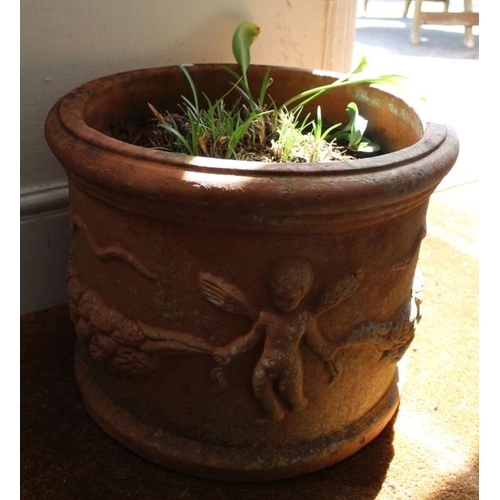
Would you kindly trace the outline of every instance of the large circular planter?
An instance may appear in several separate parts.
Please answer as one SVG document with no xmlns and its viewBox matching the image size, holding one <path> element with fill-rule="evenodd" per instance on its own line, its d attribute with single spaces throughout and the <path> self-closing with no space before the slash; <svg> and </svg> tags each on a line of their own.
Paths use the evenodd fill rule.
<svg viewBox="0 0 500 500">
<path fill-rule="evenodd" d="M 181 94 L 190 95 L 186 80 L 177 66 L 127 72 L 87 83 L 62 98 L 52 109 L 46 121 L 46 140 L 68 174 L 73 239 L 68 272 L 68 287 L 77 338 L 75 365 L 78 383 L 88 411 L 102 428 L 135 452 L 168 468 L 203 477 L 233 480 L 265 480 L 283 478 L 317 470 L 346 458 L 378 435 L 395 413 L 399 400 L 397 364 L 412 340 L 420 314 L 421 293 L 416 267 L 429 197 L 458 157 L 458 141 L 453 131 L 441 124 L 425 124 L 412 106 L 394 95 L 365 85 L 332 91 L 320 99 L 324 117 L 342 122 L 347 102 L 356 101 L 376 137 L 389 153 L 375 158 L 319 164 L 267 164 L 180 156 L 140 147 L 123 141 L 133 127 L 149 119 L 148 101 L 159 109 L 174 108 Z M 271 94 L 279 102 L 302 90 L 325 83 L 333 76 L 288 68 L 273 68 Z M 218 65 L 195 65 L 188 69 L 201 90 L 214 97 L 222 95 L 231 83 L 227 72 Z M 249 80 L 258 86 L 265 68 L 251 67 Z"/>
</svg>

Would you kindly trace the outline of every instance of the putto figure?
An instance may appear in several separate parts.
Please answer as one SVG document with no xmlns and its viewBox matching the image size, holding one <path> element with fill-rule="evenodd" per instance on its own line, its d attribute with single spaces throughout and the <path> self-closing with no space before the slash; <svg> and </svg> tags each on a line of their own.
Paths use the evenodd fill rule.
<svg viewBox="0 0 500 500">
<path fill-rule="evenodd" d="M 220 367 L 229 363 L 237 357 L 251 349 L 262 339 L 264 343 L 262 354 L 253 371 L 252 382 L 253 393 L 264 411 L 264 416 L 258 422 L 278 422 L 286 416 L 286 409 L 280 400 L 287 402 L 290 411 L 299 411 L 307 407 L 308 402 L 303 392 L 303 378 L 302 357 L 300 347 L 303 342 L 324 361 L 331 375 L 331 383 L 335 378 L 338 372 L 333 360 L 338 348 L 324 338 L 318 320 L 321 315 L 352 295 L 358 288 L 363 278 L 364 272 L 360 269 L 344 277 L 325 291 L 314 308 L 303 305 L 303 299 L 311 291 L 314 275 L 310 262 L 301 258 L 288 258 L 274 264 L 268 280 L 268 286 L 271 302 L 270 307 L 257 312 L 249 303 L 245 295 L 238 288 L 222 279 L 207 273 L 200 273 L 200 284 L 205 295 L 211 303 L 231 313 L 245 316 L 255 321 L 249 332 L 225 346 L 214 348 L 213 355 Z"/>
</svg>

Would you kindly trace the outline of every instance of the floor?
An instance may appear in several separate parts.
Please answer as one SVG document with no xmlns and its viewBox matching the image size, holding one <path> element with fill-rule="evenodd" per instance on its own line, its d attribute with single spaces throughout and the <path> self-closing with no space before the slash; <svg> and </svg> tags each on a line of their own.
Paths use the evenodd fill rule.
<svg viewBox="0 0 500 500">
<path fill-rule="evenodd" d="M 421 29 L 421 44 L 414 46 L 409 43 L 412 9 L 408 20 L 402 18 L 403 0 L 369 0 L 367 11 L 360 4 L 354 58 L 366 54 L 374 65 L 410 76 L 414 91 L 426 98 L 430 121 L 439 121 L 453 126 L 462 142 L 458 162 L 432 197 L 428 215 L 428 234 L 422 245 L 420 266 L 426 278 L 424 317 L 417 331 L 417 337 L 406 356 L 408 368 L 400 411 L 380 436 L 358 453 L 334 467 L 296 479 L 271 483 L 239 484 L 205 481 L 166 471 L 130 453 L 106 435 L 91 421 L 80 400 L 72 369 L 73 332 L 66 304 L 21 317 L 21 497 L 25 500 L 190 499 L 278 499 L 363 500 L 378 499 L 461 500 L 478 498 L 479 467 L 478 324 L 479 301 L 478 296 L 478 214 L 480 163 L 475 152 L 481 131 L 476 124 L 480 95 L 470 90 L 479 87 L 479 30 L 475 30 L 476 48 L 464 47 L 461 27 Z"/>
<path fill-rule="evenodd" d="M 483 164 L 478 157 L 478 146 L 484 139 L 484 129 L 480 127 L 482 95 L 478 90 L 482 88 L 484 75 L 479 65 L 479 26 L 473 28 L 475 47 L 467 48 L 463 42 L 464 27 L 460 26 L 422 26 L 420 32 L 420 43 L 414 46 L 409 42 L 413 15 L 413 1 L 407 18 L 403 18 L 404 4 L 403 0 L 368 0 L 366 10 L 364 0 L 359 0 L 353 61 L 366 56 L 376 69 L 397 73 L 409 77 L 405 91 L 413 95 L 430 122 L 444 123 L 456 131 L 460 141 L 460 155 L 453 169 L 438 187 L 431 200 L 428 218 L 429 231 L 469 255 L 479 259 L 479 211 L 484 208 L 479 197 L 487 188 L 479 183 Z M 424 9 L 431 11 L 443 11 L 442 2 L 429 1 L 424 3 Z M 450 0 L 450 11 L 463 11 L 463 0 Z M 479 3 L 473 1 L 473 10 L 479 12 Z"/>
</svg>

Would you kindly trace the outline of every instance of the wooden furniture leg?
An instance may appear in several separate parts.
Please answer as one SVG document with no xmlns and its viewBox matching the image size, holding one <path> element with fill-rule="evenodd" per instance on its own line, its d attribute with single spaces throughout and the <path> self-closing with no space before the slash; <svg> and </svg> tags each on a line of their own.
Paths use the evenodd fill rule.
<svg viewBox="0 0 500 500">
<path fill-rule="evenodd" d="M 411 44 L 418 45 L 419 39 L 420 26 L 428 24 L 441 25 L 463 25 L 465 30 L 464 37 L 464 44 L 469 47 L 474 47 L 474 39 L 472 31 L 472 27 L 479 24 L 479 14 L 472 11 L 472 0 L 464 0 L 464 12 L 448 12 L 449 0 L 445 0 L 445 12 L 422 12 L 422 5 L 424 0 L 415 0 L 415 9 L 410 37 Z M 410 4 L 407 2 L 407 6 Z"/>
</svg>

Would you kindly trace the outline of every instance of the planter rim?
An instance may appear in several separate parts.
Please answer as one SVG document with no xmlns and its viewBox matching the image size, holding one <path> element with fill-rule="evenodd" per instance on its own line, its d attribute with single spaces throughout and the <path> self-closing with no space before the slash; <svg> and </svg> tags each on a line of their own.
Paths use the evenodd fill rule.
<svg viewBox="0 0 500 500">
<path fill-rule="evenodd" d="M 138 146 L 116 139 L 87 124 L 89 113 L 99 109 L 100 101 L 112 97 L 115 86 L 124 86 L 131 95 L 135 106 L 142 103 L 144 87 L 150 84 L 143 77 L 157 78 L 171 75 L 184 76 L 178 66 L 163 67 L 128 71 L 97 79 L 82 85 L 60 99 L 49 113 L 45 126 L 47 143 L 68 174 L 70 184 L 110 205 L 161 220 L 176 219 L 179 224 L 237 229 L 241 231 L 271 231 L 314 232 L 328 230 L 343 231 L 350 227 L 371 225 L 389 215 L 395 217 L 423 203 L 434 190 L 455 163 L 459 150 L 458 139 L 453 129 L 441 124 L 428 123 L 424 128 L 420 114 L 407 102 L 395 94 L 368 85 L 356 87 L 357 97 L 378 99 L 396 107 L 395 119 L 405 120 L 405 113 L 411 113 L 409 126 L 418 129 L 412 137 L 419 138 L 413 145 L 377 157 L 312 164 L 266 163 L 197 157 L 165 152 Z M 274 67 L 275 71 L 291 72 L 280 75 L 282 79 L 292 77 L 294 73 L 311 74 L 312 70 L 281 67 Z M 190 66 L 203 78 L 207 69 L 224 70 L 222 65 L 203 64 Z M 121 116 L 114 116 L 115 122 L 120 123 Z M 127 116 L 127 105 L 120 110 Z M 121 105 L 128 102 L 122 95 Z M 254 67 L 256 71 L 263 71 L 263 67 Z"/>
<path fill-rule="evenodd" d="M 405 98 L 374 85 L 370 85 L 370 92 L 375 92 L 389 94 L 400 101 L 420 119 L 424 132 L 421 139 L 414 144 L 403 149 L 378 156 L 352 160 L 342 160 L 312 163 L 286 163 L 223 159 L 172 153 L 134 145 L 114 138 L 93 128 L 86 123 L 82 115 L 83 108 L 96 93 L 108 86 L 119 85 L 148 74 L 158 74 L 179 66 L 166 66 L 125 71 L 86 82 L 64 96 L 55 104 L 50 114 L 55 114 L 63 128 L 73 137 L 100 150 L 163 167 L 177 167 L 187 171 L 255 177 L 284 176 L 332 176 L 369 173 L 393 169 L 428 156 L 441 146 L 447 138 L 449 129 L 446 125 L 437 123 L 424 123 L 421 113 Z M 291 72 L 308 73 L 320 76 L 339 77 L 338 72 L 270 65 L 271 69 Z M 220 69 L 230 65 L 201 63 L 185 65 L 191 68 L 208 68 Z M 262 65 L 252 65 L 261 69 Z"/>
</svg>

